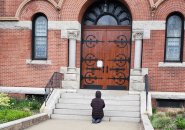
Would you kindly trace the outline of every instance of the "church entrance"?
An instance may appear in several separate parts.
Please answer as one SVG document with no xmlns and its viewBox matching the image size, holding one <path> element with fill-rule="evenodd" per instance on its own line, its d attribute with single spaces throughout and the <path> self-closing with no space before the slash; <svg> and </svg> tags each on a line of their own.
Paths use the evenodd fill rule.
<svg viewBox="0 0 185 130">
<path fill-rule="evenodd" d="M 131 43 L 131 17 L 128 10 L 120 3 L 111 1 L 105 2 L 94 3 L 86 13 L 84 17 L 83 24 L 84 24 L 83 29 L 83 35 L 82 33 L 83 38 L 81 44 L 82 49 L 81 60 L 81 88 L 94 89 L 98 89 L 121 90 L 128 90 L 129 84 L 130 63 Z"/>
</svg>

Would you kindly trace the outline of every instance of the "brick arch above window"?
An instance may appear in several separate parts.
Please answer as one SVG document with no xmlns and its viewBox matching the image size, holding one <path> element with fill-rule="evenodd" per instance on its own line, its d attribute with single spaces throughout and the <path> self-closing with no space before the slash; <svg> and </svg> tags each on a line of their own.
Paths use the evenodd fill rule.
<svg viewBox="0 0 185 130">
<path fill-rule="evenodd" d="M 166 20 L 166 19 L 171 12 L 181 12 L 185 17 L 185 7 L 184 9 L 185 5 L 185 0 L 165 0 L 167 1 L 163 1 L 158 7 L 155 11 L 154 16 L 154 20 Z"/>
<path fill-rule="evenodd" d="M 46 1 L 42 1 L 38 0 L 39 1 L 30 1 L 30 3 L 25 6 L 21 12 L 19 18 L 19 20 L 24 20 L 31 21 L 34 14 L 38 13 L 39 12 L 40 12 L 46 15 L 49 21 L 50 20 L 57 21 L 58 19 L 58 15 L 57 11 L 54 6 L 50 4 Z"/>
<path fill-rule="evenodd" d="M 29 0 L 24 0 L 20 5 L 17 10 L 15 16 L 15 17 L 19 19 L 21 14 L 21 13 L 27 5 L 31 2 L 33 1 Z M 59 0 L 58 4 L 55 0 L 45 0 L 48 2 L 57 10 L 60 10 L 64 0 Z"/>
<path fill-rule="evenodd" d="M 150 4 L 150 5 L 153 10 L 158 8 L 163 2 L 168 1 L 166 0 L 149 0 Z"/>
</svg>

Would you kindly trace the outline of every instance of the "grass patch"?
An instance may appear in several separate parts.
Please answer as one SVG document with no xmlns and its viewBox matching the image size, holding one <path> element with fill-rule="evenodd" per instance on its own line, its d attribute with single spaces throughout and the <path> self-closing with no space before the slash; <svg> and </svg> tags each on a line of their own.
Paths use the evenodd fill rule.
<svg viewBox="0 0 185 130">
<path fill-rule="evenodd" d="M 4 110 L 0 110 L 0 123 L 3 123 L 11 121 L 22 118 L 27 117 L 33 114 L 29 111 L 16 110 L 10 109 L 6 109 Z"/>
</svg>

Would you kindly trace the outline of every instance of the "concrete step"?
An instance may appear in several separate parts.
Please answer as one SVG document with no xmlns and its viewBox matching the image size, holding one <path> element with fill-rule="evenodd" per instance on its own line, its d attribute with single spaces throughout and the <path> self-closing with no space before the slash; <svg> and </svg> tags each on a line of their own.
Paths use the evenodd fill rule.
<svg viewBox="0 0 185 130">
<path fill-rule="evenodd" d="M 139 106 L 140 105 L 140 101 L 125 101 L 111 100 L 104 100 L 105 104 L 106 105 L 110 104 L 111 105 L 120 105 L 135 106 Z M 68 104 L 87 104 L 87 105 L 91 103 L 91 99 L 64 99 L 60 98 L 59 101 L 59 103 Z"/>
<path fill-rule="evenodd" d="M 56 108 L 59 109 L 72 109 L 79 110 L 77 109 L 84 110 L 90 110 L 92 109 L 89 103 L 88 105 L 86 104 L 62 104 L 58 103 L 57 105 L 56 103 Z M 111 105 L 107 104 L 105 108 L 103 109 L 106 110 L 112 110 L 125 111 L 129 111 L 138 112 L 140 111 L 140 107 L 138 106 L 133 106 L 135 107 L 131 106 L 125 106 Z"/>
<path fill-rule="evenodd" d="M 127 100 L 132 101 L 136 101 L 140 100 L 140 96 L 138 95 L 130 95 L 116 96 L 106 95 L 102 95 L 102 99 L 107 100 L 105 99 L 111 100 L 109 99 L 114 100 L 121 100 L 126 101 L 124 100 L 129 101 Z M 78 99 L 91 99 L 95 98 L 94 94 L 88 94 L 90 95 L 86 94 L 74 93 L 63 93 L 62 95 L 61 93 L 61 98 L 65 99 L 69 99 L 73 98 Z"/>
<path fill-rule="evenodd" d="M 91 116 L 92 112 L 92 110 L 82 110 L 78 109 L 80 110 L 70 109 L 54 109 L 54 113 L 53 111 L 54 114 L 69 115 L 74 115 L 87 116 Z M 130 117 L 139 118 L 140 116 L 140 112 L 135 112 L 121 111 L 115 110 L 117 111 L 105 110 L 104 111 L 104 115 L 110 117 Z"/>
<path fill-rule="evenodd" d="M 92 119 L 92 117 L 90 116 L 86 116 L 72 115 L 66 115 L 52 114 L 51 117 L 53 119 L 57 119 L 72 120 L 86 120 L 91 121 Z M 103 121 L 117 121 L 132 122 L 140 122 L 140 118 L 125 117 L 109 117 L 105 116 L 103 119 Z"/>
<path fill-rule="evenodd" d="M 119 96 L 127 95 L 130 93 L 127 91 L 119 90 L 121 91 L 117 90 L 98 90 L 101 91 L 102 95 L 106 95 Z M 83 94 L 89 94 L 87 95 L 91 94 L 95 95 L 95 94 L 97 90 L 82 89 L 80 89 L 76 91 L 78 92 L 76 93 Z"/>
</svg>

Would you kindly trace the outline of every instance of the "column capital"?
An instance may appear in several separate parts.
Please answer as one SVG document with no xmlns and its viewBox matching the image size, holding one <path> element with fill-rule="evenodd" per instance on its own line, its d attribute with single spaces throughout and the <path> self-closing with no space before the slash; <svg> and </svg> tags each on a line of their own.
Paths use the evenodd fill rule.
<svg viewBox="0 0 185 130">
<path fill-rule="evenodd" d="M 67 30 L 67 35 L 68 39 L 73 39 L 77 40 L 78 39 L 79 31 L 80 30 Z"/>
<path fill-rule="evenodd" d="M 137 31 L 133 32 L 133 35 L 135 40 L 139 40 L 143 39 L 144 32 L 142 31 Z"/>
</svg>

